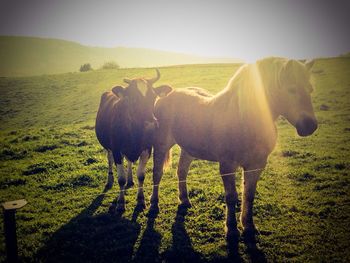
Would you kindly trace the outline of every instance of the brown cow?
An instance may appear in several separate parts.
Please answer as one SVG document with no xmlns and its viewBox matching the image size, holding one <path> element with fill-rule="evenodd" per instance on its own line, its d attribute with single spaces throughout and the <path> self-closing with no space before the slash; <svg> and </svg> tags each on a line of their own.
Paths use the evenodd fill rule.
<svg viewBox="0 0 350 263">
<path fill-rule="evenodd" d="M 154 144 L 154 163 L 153 174 L 154 182 L 150 211 L 158 211 L 158 190 L 163 171 L 162 167 L 166 154 L 175 143 L 182 148 L 177 172 L 179 180 L 179 198 L 182 206 L 190 206 L 186 185 L 186 178 L 191 162 L 195 158 L 219 162 L 221 175 L 224 185 L 226 204 L 226 221 L 227 237 L 237 237 L 238 233 L 235 212 L 235 207 L 238 197 L 236 190 L 234 171 L 240 166 L 244 169 L 244 183 L 241 218 L 241 222 L 245 233 L 253 234 L 255 229 L 252 214 L 253 202 L 258 178 L 262 170 L 266 165 L 268 157 L 274 148 L 277 138 L 276 127 L 274 123 L 278 116 L 284 116 L 296 129 L 299 136 L 309 136 L 317 129 L 317 121 L 314 114 L 310 96 L 312 86 L 309 80 L 312 63 L 304 64 L 295 60 L 290 60 L 282 58 L 269 58 L 259 61 L 255 64 L 242 66 L 231 79 L 225 89 L 213 96 L 198 88 L 187 88 L 175 90 L 166 97 L 157 101 L 155 108 L 155 115 L 159 122 Z"/>
<path fill-rule="evenodd" d="M 124 190 L 133 185 L 131 164 L 139 159 L 139 165 L 137 171 L 137 175 L 139 186 L 137 197 L 138 205 L 145 208 L 144 196 L 142 187 L 144 179 L 145 167 L 151 153 L 154 128 L 157 124 L 154 114 L 154 106 L 157 96 L 165 95 L 171 91 L 171 87 L 165 85 L 155 88 L 152 85 L 160 78 L 160 74 L 157 68 L 157 77 L 150 79 L 141 78 L 129 79 L 123 79 L 128 85 L 127 87 L 117 86 L 112 89 L 112 91 L 106 92 L 102 95 L 99 108 L 96 119 L 96 124 L 95 129 L 97 138 L 103 147 L 107 150 L 108 154 L 109 171 L 106 189 L 112 187 L 114 179 L 113 176 L 113 162 L 115 162 L 117 169 L 118 181 L 120 188 L 120 192 L 116 208 L 113 204 L 110 211 L 113 212 L 117 207 L 117 211 L 121 212 L 125 210 Z M 125 156 L 128 162 L 128 176 L 125 175 L 123 160 Z"/>
</svg>

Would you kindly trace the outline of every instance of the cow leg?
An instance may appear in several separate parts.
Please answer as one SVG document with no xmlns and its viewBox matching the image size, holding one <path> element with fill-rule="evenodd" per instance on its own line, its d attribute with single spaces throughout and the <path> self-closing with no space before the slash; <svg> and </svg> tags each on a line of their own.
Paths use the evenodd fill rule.
<svg viewBox="0 0 350 263">
<path fill-rule="evenodd" d="M 117 202 L 117 211 L 121 212 L 125 211 L 125 199 L 126 181 L 126 176 L 124 168 L 123 162 L 123 160 L 121 164 L 117 164 L 118 183 L 120 188 L 120 191 L 119 196 Z"/>
<path fill-rule="evenodd" d="M 158 207 L 159 199 L 159 186 L 163 173 L 164 164 L 167 157 L 170 158 L 171 156 L 170 149 L 175 143 L 175 141 L 171 134 L 170 125 L 166 121 L 162 122 L 160 121 L 159 127 L 156 131 L 154 143 L 153 148 L 154 148 L 153 161 L 153 189 L 150 202 L 151 203 L 150 208 L 150 214 L 157 214 L 159 210 L 159 205 Z"/>
<path fill-rule="evenodd" d="M 129 188 L 133 186 L 134 185 L 132 171 L 132 162 L 128 161 L 127 168 L 127 183 L 126 188 Z"/>
<path fill-rule="evenodd" d="M 140 157 L 139 160 L 139 164 L 137 170 L 138 185 L 137 200 L 137 206 L 144 209 L 146 207 L 145 202 L 144 196 L 143 185 L 145 177 L 145 171 L 146 165 L 149 159 L 150 155 L 148 150 L 146 150 L 142 152 Z"/>
<path fill-rule="evenodd" d="M 261 170 L 253 171 L 248 170 L 253 170 L 257 167 L 264 168 L 266 164 L 266 162 L 258 166 L 244 168 L 248 171 L 244 173 L 243 187 L 242 200 L 242 207 L 240 219 L 243 226 L 243 230 L 245 234 L 250 234 L 255 233 L 255 226 L 253 220 L 253 203 L 256 190 L 257 182 L 259 178 L 262 171 Z"/>
<path fill-rule="evenodd" d="M 167 154 L 173 144 L 163 145 L 160 147 L 154 148 L 153 160 L 154 164 L 153 169 L 153 189 L 150 202 L 151 204 L 150 209 L 150 213 L 154 213 L 154 214 L 158 213 L 159 209 L 158 202 L 159 204 L 159 186 L 163 173 L 163 169 Z"/>
<path fill-rule="evenodd" d="M 166 151 L 164 150 L 158 149 L 154 149 L 154 157 L 153 178 L 153 189 L 150 202 L 151 204 L 150 209 L 150 213 L 157 213 L 159 210 L 159 205 L 158 207 L 159 199 L 159 186 L 163 173 L 163 168 L 166 156 Z"/>
<path fill-rule="evenodd" d="M 191 204 L 188 198 L 187 187 L 186 179 L 187 177 L 190 165 L 194 158 L 187 153 L 184 149 L 181 149 L 181 151 L 177 172 L 178 177 L 179 183 L 178 181 L 179 195 L 180 205 L 184 207 L 191 207 Z"/>
<path fill-rule="evenodd" d="M 116 208 L 118 213 L 121 213 L 125 211 L 125 197 L 126 181 L 127 179 L 123 164 L 123 158 L 119 152 L 113 152 L 113 156 L 115 164 L 117 168 L 118 182 L 120 188 L 120 192 L 117 201 L 117 206 L 113 205 L 110 208 L 110 212 L 114 212 Z"/>
<path fill-rule="evenodd" d="M 113 172 L 113 164 L 114 162 L 113 155 L 111 150 L 107 150 L 108 166 L 108 175 L 106 184 L 105 188 L 108 189 L 110 189 L 113 185 L 114 181 Z"/>
<path fill-rule="evenodd" d="M 229 240 L 238 237 L 239 233 L 237 229 L 237 224 L 235 212 L 235 207 L 237 203 L 238 199 L 238 195 L 236 189 L 235 178 L 235 174 L 228 174 L 233 172 L 236 170 L 237 166 L 229 164 L 220 163 L 220 172 L 221 176 L 224 186 L 225 193 L 226 211 L 226 228 L 225 226 L 226 234 L 226 238 Z"/>
</svg>

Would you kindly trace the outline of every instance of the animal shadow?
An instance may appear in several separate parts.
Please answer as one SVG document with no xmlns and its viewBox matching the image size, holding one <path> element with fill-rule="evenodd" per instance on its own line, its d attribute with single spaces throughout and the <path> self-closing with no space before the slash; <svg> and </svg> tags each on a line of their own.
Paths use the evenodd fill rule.
<svg viewBox="0 0 350 263">
<path fill-rule="evenodd" d="M 146 227 L 143 233 L 141 238 L 140 245 L 137 251 L 136 250 L 134 261 L 137 262 L 159 262 L 161 261 L 159 255 L 159 249 L 161 242 L 161 234 L 154 229 L 155 221 L 158 215 L 158 212 L 153 212 L 148 215 L 148 219 L 146 225 Z"/>
<path fill-rule="evenodd" d="M 199 252 L 196 252 L 193 248 L 190 238 L 185 228 L 184 221 L 185 223 L 185 218 L 188 212 L 188 208 L 180 205 L 179 204 L 175 219 L 175 221 L 172 226 L 172 239 L 173 237 L 172 247 L 165 251 L 162 256 L 166 262 L 203 262 L 204 260 Z"/>
<path fill-rule="evenodd" d="M 139 212 L 135 210 L 133 217 L 135 220 L 128 220 L 117 215 L 103 214 L 95 216 L 93 215 L 96 210 L 102 203 L 104 195 L 98 195 L 91 203 L 88 207 L 62 227 L 58 229 L 38 252 L 35 257 L 35 261 L 40 262 L 126 262 L 131 260 L 134 246 L 140 231 L 140 226 L 136 222 L 136 218 Z"/>
<path fill-rule="evenodd" d="M 265 255 L 262 250 L 260 250 L 257 246 L 256 233 L 254 232 L 250 233 L 243 234 L 242 239 L 246 247 L 245 251 L 248 256 L 249 256 L 250 260 L 250 262 L 267 262 Z"/>
</svg>

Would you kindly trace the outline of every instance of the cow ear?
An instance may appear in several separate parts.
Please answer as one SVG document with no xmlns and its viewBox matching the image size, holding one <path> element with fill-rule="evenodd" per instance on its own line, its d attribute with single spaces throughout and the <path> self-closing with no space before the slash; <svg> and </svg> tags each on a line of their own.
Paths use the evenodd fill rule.
<svg viewBox="0 0 350 263">
<path fill-rule="evenodd" d="M 123 98 L 125 95 L 125 88 L 121 86 L 116 86 L 112 88 L 112 92 L 117 96 L 120 98 Z"/>
<path fill-rule="evenodd" d="M 171 88 L 169 85 L 164 85 L 154 88 L 155 93 L 160 97 L 164 97 L 169 94 L 172 90 L 172 86 Z"/>
</svg>

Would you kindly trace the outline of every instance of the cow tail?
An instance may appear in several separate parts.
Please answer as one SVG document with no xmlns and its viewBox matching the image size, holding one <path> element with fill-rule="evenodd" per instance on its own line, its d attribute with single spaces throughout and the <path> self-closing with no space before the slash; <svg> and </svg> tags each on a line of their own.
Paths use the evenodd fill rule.
<svg viewBox="0 0 350 263">
<path fill-rule="evenodd" d="M 170 150 L 166 153 L 163 169 L 164 172 L 166 170 L 171 166 L 172 162 L 172 149 L 168 149 Z"/>
</svg>

